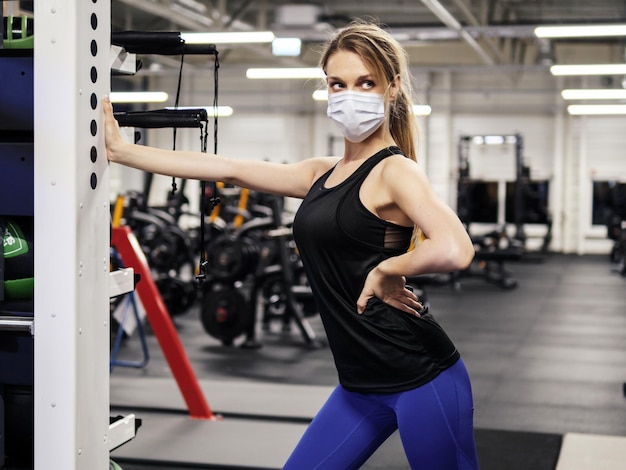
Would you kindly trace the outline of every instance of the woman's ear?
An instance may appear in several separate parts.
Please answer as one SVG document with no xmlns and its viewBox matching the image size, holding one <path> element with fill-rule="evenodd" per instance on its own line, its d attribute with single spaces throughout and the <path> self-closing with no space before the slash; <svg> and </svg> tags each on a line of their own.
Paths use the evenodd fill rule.
<svg viewBox="0 0 626 470">
<path fill-rule="evenodd" d="M 389 84 L 389 93 L 390 101 L 394 102 L 399 93 L 401 88 L 401 79 L 399 74 L 394 77 L 394 78 Z"/>
</svg>

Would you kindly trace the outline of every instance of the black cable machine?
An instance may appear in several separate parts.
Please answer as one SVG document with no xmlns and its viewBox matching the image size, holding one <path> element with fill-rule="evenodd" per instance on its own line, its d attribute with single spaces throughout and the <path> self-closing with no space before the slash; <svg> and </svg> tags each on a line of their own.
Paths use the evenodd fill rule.
<svg viewBox="0 0 626 470">
<path fill-rule="evenodd" d="M 471 234 L 472 225 L 479 222 L 496 225 L 498 228 L 481 235 L 472 235 L 476 250 L 475 261 L 466 272 L 459 273 L 460 277 L 468 275 L 477 275 L 504 288 L 513 288 L 517 286 L 517 281 L 505 267 L 505 263 L 529 258 L 529 253 L 526 249 L 527 236 L 524 225 L 529 222 L 528 202 L 535 182 L 530 181 L 530 169 L 524 163 L 523 155 L 524 144 L 522 135 L 518 133 L 510 135 L 461 136 L 458 143 L 459 169 L 457 192 L 457 213 Z M 470 148 L 473 143 L 481 145 L 502 144 L 514 145 L 514 159 L 505 183 L 504 202 L 501 187 L 502 180 L 476 178 L 473 174 Z M 549 226 L 541 251 L 547 250 L 550 234 L 550 223 L 547 208 L 547 182 L 540 182 L 538 187 L 542 192 L 540 196 L 539 212 L 544 213 L 538 218 L 545 218 L 542 222 Z M 506 228 L 507 223 L 512 223 L 515 229 L 513 237 L 508 234 Z"/>
</svg>

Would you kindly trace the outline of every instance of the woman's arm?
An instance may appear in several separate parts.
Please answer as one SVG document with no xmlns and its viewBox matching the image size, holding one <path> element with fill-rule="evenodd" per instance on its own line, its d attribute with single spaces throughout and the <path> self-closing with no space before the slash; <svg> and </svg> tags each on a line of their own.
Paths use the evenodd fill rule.
<svg viewBox="0 0 626 470">
<path fill-rule="evenodd" d="M 106 97 L 103 103 L 105 125 L 105 138 L 107 149 L 107 158 L 112 162 L 154 173 L 182 178 L 224 182 L 254 190 L 284 196 L 303 198 L 315 180 L 336 163 L 337 158 L 321 157 L 313 158 L 294 163 L 284 164 L 255 160 L 240 160 L 199 152 L 165 150 L 126 142 L 120 133 L 119 125 L 114 117 L 111 103 Z"/>
<path fill-rule="evenodd" d="M 422 230 L 425 238 L 422 242 L 394 267 L 392 262 L 389 266 L 385 266 L 391 273 L 398 270 L 408 277 L 422 274 L 447 272 L 464 269 L 469 266 L 475 254 L 473 244 L 466 229 L 458 217 L 450 207 L 442 201 L 434 191 L 424 171 L 412 161 L 407 159 L 398 159 L 386 167 L 384 177 L 394 204 L 416 225 Z"/>
<path fill-rule="evenodd" d="M 429 273 L 442 273 L 465 269 L 471 262 L 474 256 L 474 247 L 466 229 L 452 209 L 440 200 L 434 191 L 424 171 L 414 162 L 407 158 L 399 157 L 386 159 L 376 185 L 384 203 L 394 208 L 398 214 L 396 219 L 417 225 L 422 231 L 425 237 L 415 248 L 405 254 L 384 260 L 368 274 L 362 293 L 357 302 L 358 311 L 362 312 L 369 298 L 375 296 L 395 307 L 416 315 L 418 308 L 413 295 L 407 293 L 404 284 L 406 278 Z"/>
</svg>

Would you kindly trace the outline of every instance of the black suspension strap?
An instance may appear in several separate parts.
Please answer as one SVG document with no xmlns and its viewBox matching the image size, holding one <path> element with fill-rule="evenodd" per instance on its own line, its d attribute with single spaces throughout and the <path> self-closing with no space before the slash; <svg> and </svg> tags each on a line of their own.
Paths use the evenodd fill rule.
<svg viewBox="0 0 626 470">
<path fill-rule="evenodd" d="M 200 262 L 199 271 L 196 278 L 200 283 L 206 279 L 206 272 L 208 268 L 207 254 L 205 248 L 206 222 L 206 215 L 211 214 L 216 205 L 220 202 L 218 191 L 217 181 L 210 182 L 211 186 L 211 198 L 206 198 L 207 182 L 203 180 L 201 182 L 201 203 L 200 248 Z M 214 143 L 213 152 L 217 155 L 218 147 L 218 107 L 219 63 L 218 52 L 216 49 L 215 54 L 214 65 L 214 81 L 213 114 L 214 121 L 213 130 L 213 137 Z M 204 133 L 203 152 L 207 152 L 207 138 L 208 132 Z"/>
<path fill-rule="evenodd" d="M 174 108 L 174 109 L 178 109 L 179 105 L 181 86 L 182 80 L 182 76 L 184 61 L 184 51 L 181 55 L 178 80 Z M 176 178 L 172 176 L 172 181 L 171 185 L 172 189 L 171 193 L 173 197 L 177 190 Z M 177 127 L 173 127 L 173 149 L 175 152 L 176 148 L 177 132 Z"/>
</svg>

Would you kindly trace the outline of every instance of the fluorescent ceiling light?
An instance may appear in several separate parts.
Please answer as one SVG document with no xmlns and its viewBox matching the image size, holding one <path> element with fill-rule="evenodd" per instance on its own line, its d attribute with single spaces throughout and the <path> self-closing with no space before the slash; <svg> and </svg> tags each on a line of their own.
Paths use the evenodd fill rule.
<svg viewBox="0 0 626 470">
<path fill-rule="evenodd" d="M 428 105 L 413 105 L 413 114 L 417 116 L 427 116 L 431 114 L 432 108 Z M 312 97 L 316 101 L 328 101 L 328 93 L 326 89 L 314 90 Z"/>
<path fill-rule="evenodd" d="M 301 39 L 297 38 L 277 38 L 272 41 L 272 51 L 273 55 L 278 56 L 299 56 L 301 52 L 301 47 L 302 43 Z"/>
<path fill-rule="evenodd" d="M 328 93 L 326 89 L 319 89 L 321 90 L 316 90 L 314 91 L 312 96 L 315 101 L 327 101 L 328 97 Z"/>
<path fill-rule="evenodd" d="M 549 26 L 540 26 L 534 29 L 535 35 L 540 38 L 565 38 L 588 37 L 619 36 L 626 36 L 626 24 L 608 24 L 604 25 L 571 25 Z"/>
<path fill-rule="evenodd" d="M 482 136 L 475 136 L 472 138 L 472 142 L 477 145 L 492 145 L 515 144 L 517 141 L 517 137 L 514 135 L 486 135 Z"/>
<path fill-rule="evenodd" d="M 199 109 L 205 109 L 209 117 L 215 117 L 213 116 L 222 117 L 228 117 L 232 115 L 234 111 L 232 107 L 228 106 L 217 106 L 217 113 L 215 113 L 215 106 L 190 106 L 186 107 L 171 107 L 165 108 L 169 110 L 173 110 L 178 109 L 178 110 Z"/>
<path fill-rule="evenodd" d="M 185 32 L 181 33 L 181 38 L 188 44 L 230 44 L 253 43 L 271 43 L 275 38 L 273 32 L 269 31 L 249 31 L 247 32 Z"/>
<path fill-rule="evenodd" d="M 626 99 L 626 89 L 566 89 L 561 92 L 563 99 L 568 100 L 583 100 L 587 99 L 592 100 L 617 99 Z"/>
<path fill-rule="evenodd" d="M 626 74 L 626 64 L 584 64 L 582 65 L 554 65 L 550 67 L 550 71 L 554 76 L 571 75 L 622 75 Z"/>
<path fill-rule="evenodd" d="M 155 91 L 155 92 L 144 91 L 140 92 L 110 92 L 110 99 L 112 103 L 158 103 L 167 101 L 168 97 L 168 93 Z"/>
<path fill-rule="evenodd" d="M 568 113 L 572 115 L 626 115 L 626 105 L 621 105 L 571 105 L 567 107 Z"/>
<path fill-rule="evenodd" d="M 251 68 L 247 70 L 246 75 L 248 79 L 302 79 L 323 78 L 326 76 L 320 67 L 312 67 L 308 68 L 304 67 L 305 68 Z"/>
<path fill-rule="evenodd" d="M 428 116 L 431 114 L 432 110 L 430 106 L 428 105 L 413 105 L 412 110 L 413 108 L 413 114 L 417 116 Z"/>
</svg>

